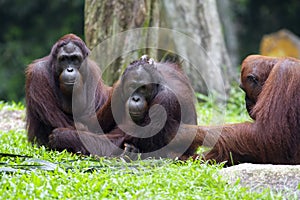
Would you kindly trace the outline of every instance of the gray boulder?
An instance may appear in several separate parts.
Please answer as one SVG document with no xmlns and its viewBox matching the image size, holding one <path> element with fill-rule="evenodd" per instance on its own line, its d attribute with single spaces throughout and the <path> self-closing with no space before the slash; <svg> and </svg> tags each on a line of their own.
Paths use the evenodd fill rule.
<svg viewBox="0 0 300 200">
<path fill-rule="evenodd" d="M 240 186 L 249 188 L 250 191 L 260 192 L 267 188 L 269 188 L 273 191 L 277 193 L 282 193 L 284 196 L 289 197 L 300 198 L 300 165 L 282 165 L 260 164 L 246 164 L 237 165 L 220 170 L 220 173 L 224 179 L 228 181 L 228 183 L 233 184 L 238 180 L 240 181 L 239 184 Z"/>
</svg>

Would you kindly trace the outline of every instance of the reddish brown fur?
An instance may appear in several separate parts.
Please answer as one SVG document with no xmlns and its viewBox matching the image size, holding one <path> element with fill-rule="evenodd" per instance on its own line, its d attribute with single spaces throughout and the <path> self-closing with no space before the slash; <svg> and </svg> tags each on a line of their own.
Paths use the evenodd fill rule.
<svg viewBox="0 0 300 200">
<path fill-rule="evenodd" d="M 186 126 L 181 129 L 180 133 L 190 132 L 190 134 L 196 134 L 196 137 L 192 145 L 199 145 L 212 146 L 212 150 L 202 158 L 206 160 L 215 160 L 218 162 L 228 161 L 228 165 L 241 163 L 245 162 L 258 163 L 285 164 L 300 164 L 300 107 L 300 62 L 294 59 L 282 59 L 275 65 L 265 83 L 253 109 L 253 113 L 256 117 L 256 121 L 252 123 L 245 123 L 230 125 L 226 125 L 223 127 L 204 127 Z"/>
<path fill-rule="evenodd" d="M 96 74 L 99 74 L 99 67 L 92 61 L 87 58 L 89 52 L 89 51 L 85 44 L 80 38 L 73 34 L 69 34 L 64 36 L 55 43 L 49 55 L 43 58 L 37 60 L 30 64 L 26 70 L 26 93 L 27 115 L 27 120 L 28 138 L 31 143 L 35 141 L 40 145 L 48 145 L 48 137 L 54 128 L 74 127 L 74 123 L 72 113 L 68 113 L 72 108 L 72 101 L 66 101 L 62 97 L 62 91 L 59 90 L 58 78 L 55 73 L 56 69 L 56 57 L 59 49 L 63 46 L 70 42 L 72 42 L 79 47 L 86 61 L 87 64 L 81 67 L 85 67 L 89 74 L 89 77 L 84 84 L 96 84 L 96 92 L 87 89 L 86 93 L 90 95 L 91 97 L 96 99 L 95 104 L 95 109 L 98 110 L 104 103 L 108 97 L 108 93 L 110 88 L 105 86 Z M 91 107 L 91 105 L 80 105 L 84 108 L 87 107 Z M 82 113 L 88 115 L 91 113 Z"/>
<path fill-rule="evenodd" d="M 245 99 L 247 111 L 252 118 L 255 119 L 255 116 L 253 116 L 252 109 L 256 103 L 257 101 L 258 96 L 260 93 L 265 82 L 268 77 L 270 72 L 273 68 L 276 63 L 280 60 L 279 58 L 263 56 L 259 55 L 250 55 L 243 61 L 241 69 L 241 83 L 240 87 L 243 89 L 246 94 Z"/>
<path fill-rule="evenodd" d="M 299 84 L 300 72 L 298 68 L 300 67 L 299 61 L 292 59 L 282 59 L 275 65 L 265 83 L 258 98 L 255 106 L 253 112 L 257 119 L 254 123 L 245 123 L 230 125 L 226 125 L 222 127 L 201 127 L 186 125 L 182 126 L 179 133 L 182 137 L 178 138 L 177 145 L 173 146 L 174 150 L 178 148 L 188 139 L 187 132 L 190 135 L 196 134 L 196 137 L 190 148 L 194 150 L 198 145 L 213 146 L 212 150 L 203 156 L 204 160 L 209 160 L 213 159 L 219 162 L 227 161 L 228 165 L 241 163 L 243 162 L 262 163 L 285 164 L 299 164 L 300 160 L 298 144 L 300 142 L 298 130 L 300 129 L 299 110 L 300 103 L 299 94 Z"/>
<path fill-rule="evenodd" d="M 257 55 L 250 55 L 243 61 L 241 69 L 241 83 L 240 87 L 243 89 L 246 94 L 245 98 L 246 106 L 248 112 L 253 119 L 255 119 L 255 117 L 252 111 L 252 110 L 256 103 L 260 93 L 261 93 L 263 86 L 275 64 L 282 60 L 286 59 L 293 60 L 297 62 L 298 62 L 297 59 L 289 57 L 281 58 L 272 57 Z"/>
</svg>

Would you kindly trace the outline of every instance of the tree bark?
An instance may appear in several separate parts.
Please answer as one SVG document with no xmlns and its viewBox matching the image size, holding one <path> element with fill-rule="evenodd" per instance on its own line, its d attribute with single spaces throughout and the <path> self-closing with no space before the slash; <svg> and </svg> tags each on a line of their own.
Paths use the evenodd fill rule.
<svg viewBox="0 0 300 200">
<path fill-rule="evenodd" d="M 147 1 L 139 0 L 85 0 L 85 31 L 86 43 L 89 48 L 92 49 L 92 57 L 98 64 L 103 63 L 102 49 L 97 47 L 101 42 L 106 41 L 105 45 L 107 49 L 105 50 L 108 52 L 117 51 L 113 48 L 117 46 L 119 48 L 125 45 L 125 41 L 105 40 L 116 34 L 128 30 L 148 26 L 159 26 L 158 5 L 159 5 L 156 0 Z M 103 71 L 103 79 L 107 84 L 112 85 L 119 77 L 124 65 L 128 64 L 129 61 L 132 61 L 132 57 L 130 60 L 125 57 L 121 57 L 116 59 L 110 66 L 100 66 Z M 143 54 L 150 54 L 147 50 L 143 52 L 134 53 L 138 55 L 130 55 L 133 57 L 141 56 Z M 138 38 L 132 38 L 133 42 Z M 105 61 L 104 64 L 108 64 Z"/>
<path fill-rule="evenodd" d="M 225 41 L 227 49 L 228 49 L 228 53 L 231 59 L 230 59 L 234 67 L 237 67 L 239 64 L 239 57 L 240 57 L 238 49 L 239 47 L 238 43 L 237 30 L 237 25 L 236 18 L 234 15 L 232 8 L 232 3 L 234 3 L 230 0 L 218 0 L 217 3 L 218 10 L 220 17 L 221 22 L 224 32 Z"/>
<path fill-rule="evenodd" d="M 164 42 L 177 52 L 185 56 L 198 57 L 193 60 L 197 63 L 197 67 L 192 67 L 188 62 L 183 64 L 185 72 L 187 73 L 195 90 L 199 92 L 206 93 L 211 89 L 220 92 L 229 88 L 229 81 L 236 77 L 233 69 L 226 49 L 216 4 L 216 0 L 193 0 L 189 1 L 173 0 L 163 0 L 165 1 L 152 0 L 86 0 L 85 7 L 85 30 L 86 42 L 89 48 L 93 49 L 93 58 L 99 63 L 103 63 L 99 55 L 103 54 L 104 49 L 97 50 L 96 46 L 107 39 L 123 31 L 144 27 L 163 27 L 179 31 L 189 36 L 205 50 L 197 55 L 192 47 L 186 44 L 186 39 L 178 38 L 166 38 L 166 34 L 151 34 L 147 40 L 142 42 L 157 44 Z M 138 58 L 141 54 L 148 54 L 158 60 L 162 60 L 166 54 L 157 49 L 150 48 L 133 52 L 129 57 L 123 56 L 119 57 L 110 67 L 104 66 L 104 79 L 108 84 L 112 84 L 119 76 L 123 68 L 128 62 Z M 120 40 L 110 42 L 112 46 L 117 43 L 119 48 L 124 48 L 130 43 L 126 42 L 129 38 L 125 38 L 124 41 Z M 131 41 L 136 42 L 140 42 L 136 36 L 132 36 Z M 106 44 L 105 52 L 109 52 L 110 45 Z M 222 77 L 215 75 L 222 74 Z M 108 58 L 110 53 L 107 53 Z"/>
</svg>

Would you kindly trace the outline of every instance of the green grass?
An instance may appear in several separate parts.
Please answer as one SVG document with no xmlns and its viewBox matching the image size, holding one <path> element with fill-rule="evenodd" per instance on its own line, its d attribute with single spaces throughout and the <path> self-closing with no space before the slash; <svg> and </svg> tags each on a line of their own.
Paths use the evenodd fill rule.
<svg viewBox="0 0 300 200">
<path fill-rule="evenodd" d="M 1 178 L 0 183 L 0 189 L 1 199 L 282 199 L 266 189 L 263 193 L 251 193 L 245 188 L 241 188 L 238 184 L 232 185 L 227 184 L 217 173 L 223 167 L 220 165 L 210 165 L 196 161 L 189 161 L 184 163 L 167 159 L 159 160 L 153 160 L 153 159 L 128 162 L 119 159 L 105 158 L 96 159 L 92 157 L 84 157 L 64 152 L 47 151 L 46 148 L 33 146 L 27 143 L 25 130 L 16 131 L 12 130 L 8 132 L 0 131 L 0 152 L 12 154 L 25 155 L 29 157 L 15 157 L 7 155 L 0 155 L 0 174 Z M 224 117 L 225 121 L 230 122 L 235 122 L 249 120 L 244 108 L 242 92 L 234 89 L 231 94 L 232 97 L 226 106 L 231 109 Z M 199 104 L 198 108 L 198 112 L 200 116 L 198 120 L 202 123 L 211 122 L 213 115 L 214 106 L 213 102 L 204 102 Z M 7 106 L 11 109 L 24 109 L 23 105 L 15 104 L 0 103 L 0 110 Z"/>
<path fill-rule="evenodd" d="M 230 96 L 226 97 L 226 102 L 218 102 L 212 95 L 207 97 L 201 94 L 196 94 L 197 98 L 201 102 L 197 104 L 198 123 L 202 125 L 212 124 L 213 125 L 227 123 L 235 123 L 248 121 L 252 121 L 247 112 L 245 106 L 244 93 L 241 89 L 234 85 L 230 91 L 229 95 Z"/>
<path fill-rule="evenodd" d="M 7 103 L 3 101 L 0 101 L 0 110 L 4 109 L 9 110 L 24 110 L 25 108 L 25 107 L 22 103 L 18 103 L 14 102 Z"/>
</svg>

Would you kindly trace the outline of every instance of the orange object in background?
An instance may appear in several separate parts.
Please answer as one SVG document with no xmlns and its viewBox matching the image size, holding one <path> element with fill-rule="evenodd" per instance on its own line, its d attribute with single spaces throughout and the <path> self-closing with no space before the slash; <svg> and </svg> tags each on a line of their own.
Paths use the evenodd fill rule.
<svg viewBox="0 0 300 200">
<path fill-rule="evenodd" d="M 277 32 L 266 35 L 262 38 L 260 45 L 260 53 L 261 55 L 277 57 L 285 57 L 287 56 L 296 58 L 300 59 L 300 38 L 291 32 L 287 30 L 284 29 Z"/>
</svg>

